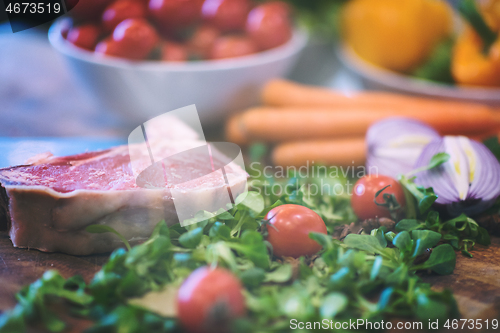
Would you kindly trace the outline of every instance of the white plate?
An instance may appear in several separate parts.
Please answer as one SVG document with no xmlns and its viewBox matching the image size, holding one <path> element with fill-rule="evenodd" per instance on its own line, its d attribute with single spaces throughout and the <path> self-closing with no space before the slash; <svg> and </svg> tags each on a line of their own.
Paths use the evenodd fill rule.
<svg viewBox="0 0 500 333">
<path fill-rule="evenodd" d="M 438 83 L 414 78 L 385 69 L 374 65 L 366 61 L 360 57 L 348 46 L 344 44 L 337 49 L 337 54 L 341 61 L 348 69 L 361 78 L 364 84 L 367 88 L 384 90 L 440 98 L 444 98 L 475 102 L 479 102 L 497 106 L 500 106 L 500 88 L 466 87 L 462 87 Z"/>
<path fill-rule="evenodd" d="M 121 114 L 133 124 L 140 123 L 164 113 L 192 104 L 196 104 L 203 125 L 221 124 L 232 112 L 236 112 L 258 103 L 262 86 L 271 79 L 285 76 L 295 63 L 307 40 L 307 35 L 297 30 L 288 42 L 273 49 L 242 57 L 231 59 L 178 63 L 151 61 L 136 62 L 112 57 L 100 57 L 91 52 L 76 47 L 64 39 L 61 34 L 62 29 L 68 26 L 68 21 L 61 19 L 54 22 L 49 31 L 49 40 L 52 45 L 67 61 L 73 73 L 87 89 L 105 108 Z"/>
</svg>

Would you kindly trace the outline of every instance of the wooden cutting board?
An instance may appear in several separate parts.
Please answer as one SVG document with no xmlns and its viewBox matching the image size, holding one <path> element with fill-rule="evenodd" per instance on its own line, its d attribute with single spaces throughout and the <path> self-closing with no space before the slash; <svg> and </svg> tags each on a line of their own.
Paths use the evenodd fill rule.
<svg viewBox="0 0 500 333">
<path fill-rule="evenodd" d="M 425 275 L 424 280 L 434 285 L 436 289 L 451 288 L 454 292 L 463 318 L 470 319 L 489 319 L 500 318 L 500 238 L 494 237 L 491 245 L 487 248 L 477 246 L 473 252 L 474 258 L 467 258 L 458 254 L 455 272 L 450 276 Z M 108 255 L 79 256 L 73 256 L 57 253 L 44 253 L 36 250 L 18 249 L 13 247 L 6 232 L 0 232 L 0 312 L 13 307 L 16 303 L 14 295 L 25 285 L 31 283 L 42 276 L 45 271 L 51 269 L 58 270 L 65 278 L 79 274 L 88 282 L 107 260 Z"/>
</svg>

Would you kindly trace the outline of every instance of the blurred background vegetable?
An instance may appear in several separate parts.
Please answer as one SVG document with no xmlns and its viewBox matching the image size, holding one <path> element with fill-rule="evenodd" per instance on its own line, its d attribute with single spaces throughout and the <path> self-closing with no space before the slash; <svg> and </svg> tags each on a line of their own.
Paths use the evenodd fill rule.
<svg viewBox="0 0 500 333">
<path fill-rule="evenodd" d="M 364 60 L 379 67 L 420 79 L 449 84 L 457 84 L 471 86 L 500 86 L 500 41 L 498 34 L 500 27 L 500 7 L 498 0 L 477 1 L 473 0 L 463 0 L 452 2 L 458 9 L 451 7 L 446 0 L 410 0 L 406 1 L 388 0 L 351 0 L 343 7 L 341 18 L 342 36 L 347 46 Z"/>
<path fill-rule="evenodd" d="M 346 4 L 342 14 L 342 33 L 345 40 L 360 56 L 372 63 L 385 68 L 400 72 L 409 72 L 419 66 L 427 59 L 438 42 L 450 35 L 452 27 L 452 16 L 450 8 L 445 1 L 427 0 L 353 0 Z"/>
<path fill-rule="evenodd" d="M 294 7 L 296 13 L 299 26 L 304 27 L 309 30 L 309 32 L 317 37 L 328 39 L 333 39 L 337 38 L 340 29 L 339 20 L 343 6 L 349 0 L 285 0 Z"/>
<path fill-rule="evenodd" d="M 415 182 L 425 188 L 432 187 L 437 197 L 436 204 L 452 216 L 457 216 L 463 213 L 474 216 L 484 211 L 493 205 L 500 194 L 500 165 L 498 161 L 488 148 L 481 143 L 461 136 L 445 136 L 428 144 L 423 150 L 415 165 L 415 169 L 426 166 L 436 154 L 446 152 L 450 157 L 449 161 L 436 168 L 417 173 Z"/>
<path fill-rule="evenodd" d="M 404 174 L 411 171 L 423 148 L 432 141 L 440 137 L 436 131 L 424 123 L 415 120 L 402 118 L 389 118 L 373 124 L 368 130 L 366 135 L 367 155 L 367 160 L 366 164 L 368 172 L 373 173 L 370 170 L 374 169 L 376 174 L 380 174 L 397 178 L 400 174 Z"/>
<path fill-rule="evenodd" d="M 460 7 L 460 12 L 469 24 L 458 38 L 453 52 L 452 69 L 453 76 L 458 84 L 468 85 L 491 86 L 500 86 L 500 38 L 496 31 L 492 30 L 497 24 L 495 19 L 489 20 L 493 22 L 492 26 L 488 25 L 477 8 L 474 0 L 463 0 Z"/>
</svg>

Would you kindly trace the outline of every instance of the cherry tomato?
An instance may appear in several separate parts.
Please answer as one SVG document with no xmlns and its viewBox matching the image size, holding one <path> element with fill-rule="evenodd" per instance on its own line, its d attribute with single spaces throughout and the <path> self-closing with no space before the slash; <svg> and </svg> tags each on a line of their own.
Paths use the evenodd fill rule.
<svg viewBox="0 0 500 333">
<path fill-rule="evenodd" d="M 290 12 L 288 5 L 284 2 L 276 1 L 263 4 L 256 7 L 250 12 L 247 19 L 246 28 L 247 33 L 251 37 L 261 50 L 264 50 L 276 47 L 285 43 L 291 38 L 292 32 L 291 22 L 289 18 Z"/>
<path fill-rule="evenodd" d="M 222 31 L 242 30 L 244 29 L 247 17 L 250 10 L 250 4 L 248 0 L 205 0 L 202 9 L 202 15 L 205 20 Z"/>
<path fill-rule="evenodd" d="M 95 52 L 97 55 L 104 56 L 102 55 L 120 57 L 125 55 L 120 54 L 120 49 L 117 43 L 110 37 L 98 43 L 95 48 Z"/>
<path fill-rule="evenodd" d="M 189 51 L 203 59 L 208 58 L 211 50 L 214 43 L 220 35 L 220 32 L 215 28 L 211 26 L 207 25 L 202 25 L 196 29 L 192 36 L 188 42 Z"/>
<path fill-rule="evenodd" d="M 89 50 L 93 50 L 96 45 L 98 39 L 100 34 L 100 29 L 96 26 L 92 24 L 82 25 L 77 27 L 71 28 L 68 32 L 67 36 L 67 40 L 76 46 Z"/>
<path fill-rule="evenodd" d="M 110 32 L 121 22 L 126 19 L 131 18 L 141 18 L 146 16 L 146 10 L 145 6 L 142 2 L 135 0 L 120 0 L 113 3 L 106 8 L 102 16 L 102 21 L 104 29 L 108 32 Z"/>
<path fill-rule="evenodd" d="M 390 218 L 391 216 L 389 209 L 378 205 L 374 202 L 376 193 L 383 188 L 389 185 L 376 199 L 378 203 L 384 203 L 383 194 L 393 194 L 398 204 L 404 206 L 406 203 L 403 189 L 399 182 L 390 177 L 381 175 L 368 175 L 361 178 L 356 182 L 351 200 L 351 205 L 358 218 L 362 219 L 366 219 L 378 217 L 385 217 Z"/>
<path fill-rule="evenodd" d="M 162 29 L 166 31 L 186 27 L 190 25 L 200 18 L 201 14 L 201 8 L 202 4 L 201 0 L 149 0 L 149 11 L 151 16 Z"/>
<path fill-rule="evenodd" d="M 118 49 L 119 56 L 135 60 L 141 60 L 146 58 L 151 52 L 158 42 L 159 38 L 154 28 L 144 19 L 136 19 L 127 19 L 118 24 L 112 35 Z"/>
<path fill-rule="evenodd" d="M 271 209 L 266 216 L 266 220 L 272 225 L 267 226 L 268 235 L 267 239 L 273 247 L 274 256 L 287 256 L 297 258 L 301 256 L 312 255 L 321 250 L 322 246 L 314 240 L 308 237 L 311 232 L 327 234 L 327 229 L 325 223 L 319 215 L 307 207 L 291 204 L 287 204 Z"/>
<path fill-rule="evenodd" d="M 187 61 L 188 57 L 188 55 L 187 48 L 183 45 L 178 43 L 172 42 L 167 42 L 162 45 L 161 55 L 161 59 L 164 61 L 175 62 L 183 62 Z"/>
<path fill-rule="evenodd" d="M 224 36 L 217 39 L 214 43 L 211 50 L 210 55 L 210 59 L 221 59 L 238 57 L 252 54 L 257 52 L 258 50 L 252 40 L 247 37 L 239 36 Z"/>
<path fill-rule="evenodd" d="M 231 319 L 237 318 L 245 315 L 246 309 L 244 297 L 242 293 L 242 286 L 239 280 L 230 272 L 222 268 L 211 269 L 207 267 L 201 267 L 191 273 L 178 290 L 177 299 L 177 305 L 178 317 L 183 327 L 190 332 L 225 332 Z"/>
<path fill-rule="evenodd" d="M 70 10 L 71 8 L 70 15 L 78 20 L 97 20 L 102 14 L 103 10 L 114 0 L 66 0 L 66 7 Z"/>
</svg>

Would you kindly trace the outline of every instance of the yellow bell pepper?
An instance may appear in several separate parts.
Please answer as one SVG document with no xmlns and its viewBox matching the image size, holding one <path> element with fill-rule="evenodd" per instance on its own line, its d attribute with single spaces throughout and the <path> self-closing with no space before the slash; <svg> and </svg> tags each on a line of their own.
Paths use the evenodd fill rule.
<svg viewBox="0 0 500 333">
<path fill-rule="evenodd" d="M 483 18 L 476 7 L 473 0 L 464 0 L 460 9 L 463 16 L 469 21 L 470 25 L 466 27 L 454 46 L 451 68 L 453 77 L 458 84 L 466 85 L 489 86 L 500 86 L 500 36 L 493 31 Z"/>
<path fill-rule="evenodd" d="M 484 18 L 487 23 L 494 31 L 499 32 L 500 30 L 500 0 L 490 0 L 488 1 L 479 3 L 480 5 L 482 4 L 481 8 L 481 12 L 483 13 Z"/>
<path fill-rule="evenodd" d="M 445 1 L 435 0 L 352 0 L 346 4 L 342 14 L 342 31 L 345 40 L 359 56 L 376 65 L 399 72 L 408 72 L 420 65 L 429 55 L 436 43 L 451 33 L 452 21 L 451 10 Z"/>
<path fill-rule="evenodd" d="M 494 86 L 500 86 L 500 38 L 491 46 L 486 54 L 483 51 L 484 47 L 484 43 L 478 34 L 472 28 L 467 27 L 462 35 L 458 39 L 454 47 L 452 61 L 452 74 L 456 82 L 463 85 Z"/>
</svg>

